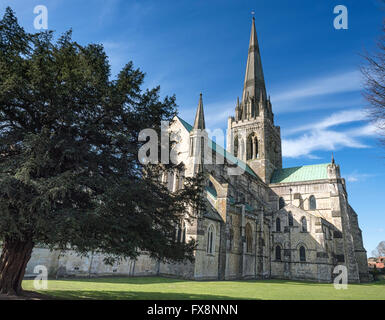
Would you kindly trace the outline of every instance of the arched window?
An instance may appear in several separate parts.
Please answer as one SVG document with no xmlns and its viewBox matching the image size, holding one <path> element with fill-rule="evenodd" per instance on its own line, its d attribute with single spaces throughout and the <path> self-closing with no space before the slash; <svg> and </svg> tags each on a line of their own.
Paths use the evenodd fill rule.
<svg viewBox="0 0 385 320">
<path fill-rule="evenodd" d="M 234 245 L 234 232 L 233 228 L 230 229 L 229 238 L 229 250 L 232 250 Z"/>
<path fill-rule="evenodd" d="M 234 156 L 237 157 L 238 157 L 239 149 L 239 139 L 237 135 L 234 139 Z"/>
<path fill-rule="evenodd" d="M 247 160 L 255 159 L 258 158 L 258 139 L 255 133 L 251 133 L 247 138 L 246 149 L 247 156 Z"/>
<path fill-rule="evenodd" d="M 205 156 L 207 156 L 205 153 L 205 146 L 206 148 L 205 142 L 205 138 L 203 137 L 201 137 L 201 145 L 200 143 L 201 150 L 200 157 L 204 159 Z"/>
<path fill-rule="evenodd" d="M 314 195 L 311 195 L 309 199 L 309 210 L 316 210 L 316 199 Z"/>
<path fill-rule="evenodd" d="M 186 226 L 184 221 L 182 219 L 181 221 L 176 227 L 176 241 L 179 242 L 186 242 Z"/>
<path fill-rule="evenodd" d="M 193 156 L 194 152 L 194 140 L 191 136 L 190 141 L 190 156 Z"/>
<path fill-rule="evenodd" d="M 303 201 L 302 197 L 300 193 L 295 193 L 293 199 L 298 201 L 298 207 L 302 209 L 304 209 L 303 206 Z"/>
<path fill-rule="evenodd" d="M 168 173 L 167 182 L 169 191 L 173 191 L 174 181 L 174 173 L 175 172 L 171 171 Z"/>
<path fill-rule="evenodd" d="M 277 261 L 281 261 L 281 248 L 278 244 L 275 249 L 275 257 Z"/>
<path fill-rule="evenodd" d="M 288 222 L 289 226 L 293 226 L 293 216 L 291 212 L 289 212 L 288 215 Z"/>
<path fill-rule="evenodd" d="M 257 137 L 254 137 L 253 140 L 253 158 L 256 159 L 258 158 L 258 141 Z"/>
<path fill-rule="evenodd" d="M 213 225 L 210 225 L 208 229 L 207 247 L 207 253 L 211 253 L 210 254 L 214 253 L 215 249 L 215 229 Z"/>
<path fill-rule="evenodd" d="M 285 202 L 284 198 L 280 197 L 279 200 L 279 210 L 283 208 L 284 206 L 285 208 Z"/>
<path fill-rule="evenodd" d="M 252 139 L 252 135 L 250 135 L 247 137 L 246 146 L 246 160 L 251 160 L 252 158 L 252 150 L 253 146 Z"/>
<path fill-rule="evenodd" d="M 249 223 L 246 226 L 245 230 L 246 236 L 246 252 L 248 253 L 252 253 L 253 249 L 253 242 L 252 229 Z"/>
<path fill-rule="evenodd" d="M 281 223 L 280 218 L 276 218 L 276 230 L 277 232 L 281 232 Z"/>
<path fill-rule="evenodd" d="M 307 261 L 306 260 L 306 252 L 304 247 L 302 245 L 299 250 L 300 257 L 300 261 L 303 262 Z"/>
<path fill-rule="evenodd" d="M 184 220 L 182 223 L 182 239 L 181 239 L 184 244 L 186 241 L 186 226 Z"/>
<path fill-rule="evenodd" d="M 301 220 L 301 224 L 302 232 L 307 232 L 307 221 L 305 217 L 302 217 Z"/>
</svg>

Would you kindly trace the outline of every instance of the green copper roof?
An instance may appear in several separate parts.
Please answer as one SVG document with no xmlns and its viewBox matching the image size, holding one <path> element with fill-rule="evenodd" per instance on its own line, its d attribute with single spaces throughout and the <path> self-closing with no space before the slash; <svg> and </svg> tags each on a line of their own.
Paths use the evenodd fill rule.
<svg viewBox="0 0 385 320">
<path fill-rule="evenodd" d="M 288 183 L 293 182 L 308 181 L 324 179 L 328 179 L 327 171 L 327 167 L 330 163 L 324 163 L 326 164 L 321 164 L 302 166 L 297 167 L 287 168 L 276 170 L 274 172 L 271 179 L 271 183 Z"/>
<path fill-rule="evenodd" d="M 230 162 L 233 164 L 236 164 L 241 168 L 250 174 L 255 177 L 257 177 L 253 170 L 245 163 L 239 159 L 237 158 L 229 152 L 227 152 L 224 148 L 219 145 L 217 145 L 214 141 L 210 140 L 208 141 L 211 141 L 211 147 L 209 143 L 209 145 L 211 149 L 225 158 Z M 177 117 L 181 122 L 188 132 L 192 131 L 193 127 L 188 123 L 179 117 Z"/>
</svg>

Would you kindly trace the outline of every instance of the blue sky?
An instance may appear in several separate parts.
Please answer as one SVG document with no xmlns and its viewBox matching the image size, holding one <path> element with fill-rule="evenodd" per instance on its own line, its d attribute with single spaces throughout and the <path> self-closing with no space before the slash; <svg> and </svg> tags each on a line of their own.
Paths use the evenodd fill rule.
<svg viewBox="0 0 385 320">
<path fill-rule="evenodd" d="M 268 0 L 241 1 L 215 0 L 174 1 L 122 0 L 1 0 L 0 11 L 2 15 L 6 6 L 11 6 L 16 12 L 20 23 L 29 31 L 34 31 L 33 22 L 35 17 L 33 10 L 36 5 L 45 5 L 48 9 L 48 28 L 60 33 L 73 27 L 73 38 L 80 43 L 103 43 L 110 60 L 114 76 L 126 62 L 131 60 L 147 74 L 145 86 L 150 87 L 160 84 L 162 95 L 176 94 L 180 116 L 192 123 L 200 92 L 203 94 L 207 126 L 211 129 L 226 129 L 228 116 L 233 115 L 237 96 L 241 95 L 243 85 L 251 23 L 251 11 L 254 10 L 267 90 L 271 97 L 276 124 L 281 126 L 284 160 L 284 167 L 329 162 L 333 151 L 337 163 L 341 165 L 341 173 L 346 179 L 350 203 L 359 215 L 360 226 L 363 231 L 364 243 L 369 255 L 379 242 L 385 239 L 385 203 L 383 199 L 385 187 L 385 150 L 379 146 L 375 126 L 367 121 L 364 109 L 366 104 L 361 95 L 362 78 L 359 69 L 362 62 L 361 54 L 366 50 L 372 51 L 381 34 L 381 24 L 384 13 L 378 0 Z M 337 30 L 333 28 L 334 6 L 344 4 L 348 10 L 348 30 Z"/>
</svg>

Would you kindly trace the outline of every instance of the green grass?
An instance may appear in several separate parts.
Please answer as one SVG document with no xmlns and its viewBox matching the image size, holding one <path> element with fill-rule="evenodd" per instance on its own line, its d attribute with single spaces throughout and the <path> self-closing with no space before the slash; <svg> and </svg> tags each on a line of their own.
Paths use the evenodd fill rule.
<svg viewBox="0 0 385 320">
<path fill-rule="evenodd" d="M 128 278 L 111 278 L 48 280 L 48 290 L 40 290 L 39 293 L 62 299 L 139 299 L 144 300 L 151 299 L 158 300 L 213 299 L 270 299 L 289 300 L 293 299 L 310 300 L 316 299 L 321 300 L 348 299 L 385 299 L 385 280 L 364 284 L 349 284 L 347 290 L 336 290 L 332 284 L 277 280 L 245 281 L 216 281 L 202 282 L 154 277 Z M 23 280 L 23 289 L 34 291 L 33 280 Z"/>
</svg>

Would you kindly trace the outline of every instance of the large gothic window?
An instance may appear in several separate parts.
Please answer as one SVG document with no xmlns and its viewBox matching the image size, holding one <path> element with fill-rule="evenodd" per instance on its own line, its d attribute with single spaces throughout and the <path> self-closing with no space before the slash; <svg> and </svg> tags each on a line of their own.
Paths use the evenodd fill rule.
<svg viewBox="0 0 385 320">
<path fill-rule="evenodd" d="M 245 229 L 246 237 L 246 249 L 247 253 L 252 253 L 253 249 L 253 242 L 252 229 L 250 225 L 251 224 L 247 224 Z"/>
<path fill-rule="evenodd" d="M 314 195 L 311 195 L 309 199 L 309 210 L 316 210 L 316 199 Z"/>
<path fill-rule="evenodd" d="M 276 230 L 277 232 L 281 232 L 281 222 L 280 218 L 277 218 L 276 221 Z"/>
<path fill-rule="evenodd" d="M 281 248 L 278 244 L 275 249 L 275 257 L 277 261 L 281 261 Z"/>
<path fill-rule="evenodd" d="M 249 135 L 247 139 L 246 148 L 247 160 L 255 159 L 258 158 L 258 151 L 259 153 L 258 146 L 258 141 L 257 137 L 255 133 L 253 133 Z"/>
<path fill-rule="evenodd" d="M 258 146 L 258 141 L 257 137 L 254 137 L 253 146 L 253 158 L 256 159 L 258 158 L 258 151 L 259 153 Z"/>
<path fill-rule="evenodd" d="M 214 253 L 215 249 L 215 229 L 213 225 L 210 225 L 208 229 L 207 240 L 207 253 L 212 254 Z"/>
<path fill-rule="evenodd" d="M 303 262 L 307 261 L 306 260 L 306 251 L 304 247 L 302 245 L 299 250 L 300 257 L 300 261 Z"/>
</svg>

